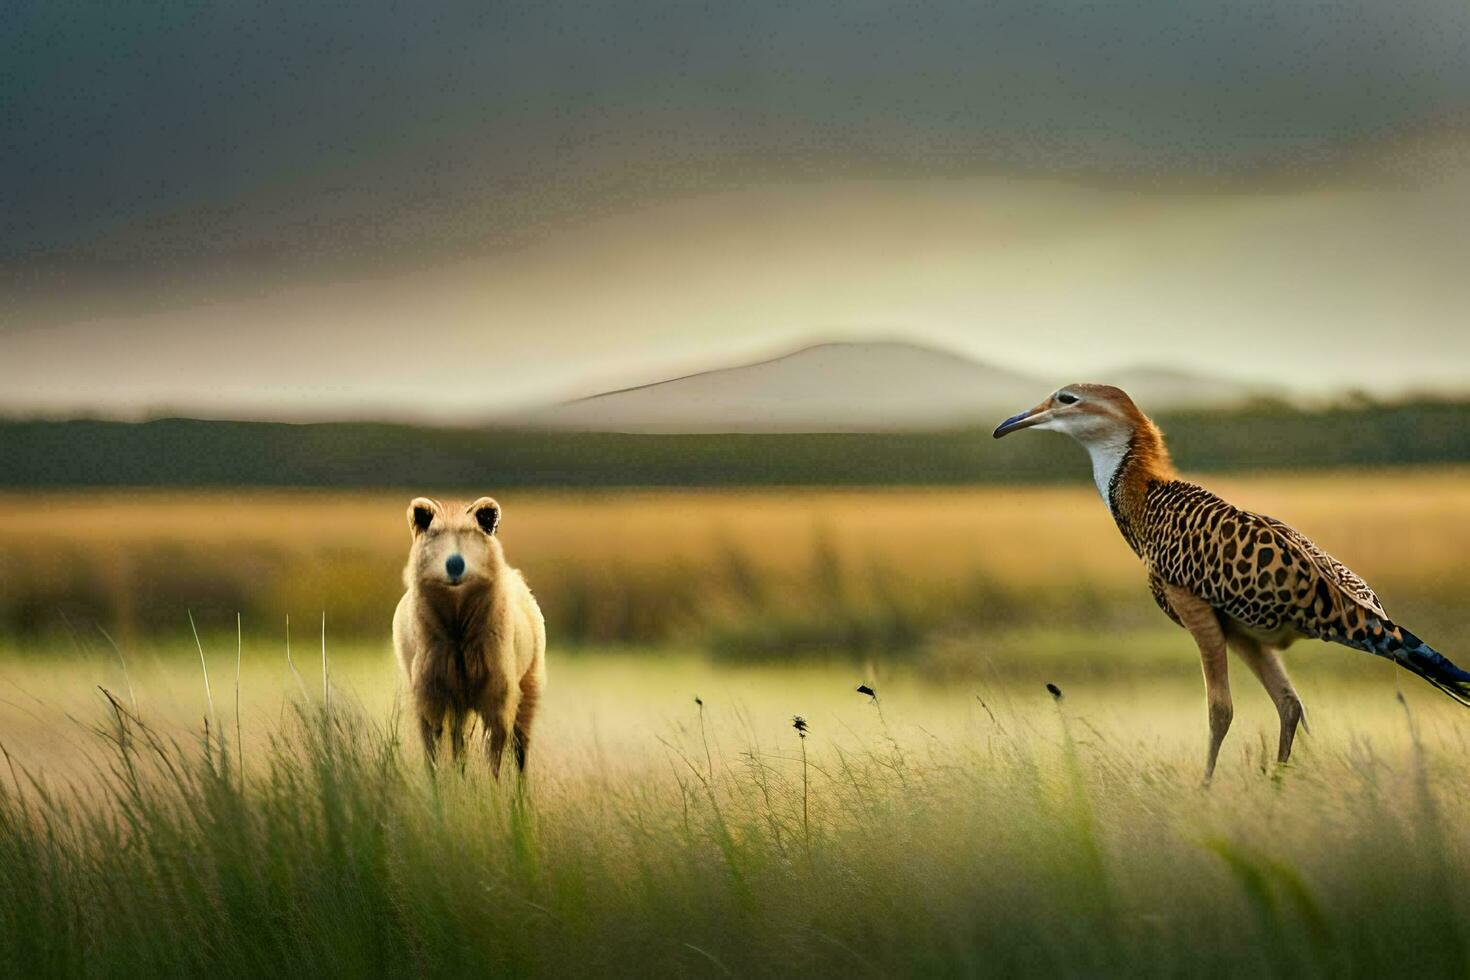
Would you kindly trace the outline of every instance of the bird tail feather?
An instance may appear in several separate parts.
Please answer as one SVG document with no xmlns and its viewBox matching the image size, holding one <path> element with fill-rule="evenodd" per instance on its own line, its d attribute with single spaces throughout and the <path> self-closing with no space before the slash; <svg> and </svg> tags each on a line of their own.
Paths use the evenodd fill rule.
<svg viewBox="0 0 1470 980">
<path fill-rule="evenodd" d="M 1393 660 L 1463 705 L 1470 706 L 1470 673 L 1459 667 L 1408 630 L 1395 624 L 1383 623 L 1386 628 L 1383 644 L 1373 651 Z"/>
</svg>

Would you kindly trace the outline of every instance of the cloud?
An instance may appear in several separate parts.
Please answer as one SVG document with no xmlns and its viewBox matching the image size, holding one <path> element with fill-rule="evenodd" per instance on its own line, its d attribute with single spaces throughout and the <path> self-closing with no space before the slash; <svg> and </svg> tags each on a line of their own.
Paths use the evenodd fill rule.
<svg viewBox="0 0 1470 980">
<path fill-rule="evenodd" d="M 1464 239 L 1470 171 L 1415 188 L 1319 188 L 1294 191 L 1210 193 L 1103 189 L 1044 179 L 978 178 L 843 181 L 783 185 L 705 195 L 589 221 L 521 247 L 393 276 L 295 287 L 170 311 L 107 316 L 0 335 L 0 387 L 11 405 L 132 411 L 164 404 L 210 413 L 290 417 L 379 413 L 456 418 L 481 417 L 497 408 L 664 377 L 823 336 L 904 336 L 937 341 L 987 360 L 1061 382 L 1127 363 L 1161 364 L 1315 391 L 1362 387 L 1382 391 L 1463 385 L 1470 352 L 1462 311 L 1470 306 L 1470 247 Z"/>
<path fill-rule="evenodd" d="M 54 0 L 6 5 L 0 16 L 6 121 L 0 158 L 0 263 L 9 295 L 30 302 L 59 284 L 113 301 L 133 283 L 135 303 L 204 280 L 210 292 L 295 278 L 332 278 L 468 255 L 533 239 L 571 221 L 686 194 L 791 180 L 986 174 L 1241 180 L 1280 167 L 1331 171 L 1358 144 L 1416 130 L 1470 103 L 1470 7 L 1457 0 L 1398 5 L 1362 0 L 1323 3 L 1023 0 L 1000 2 L 741 4 L 440 3 L 427 8 L 382 0 L 353 4 L 249 3 L 99 4 Z"/>
</svg>

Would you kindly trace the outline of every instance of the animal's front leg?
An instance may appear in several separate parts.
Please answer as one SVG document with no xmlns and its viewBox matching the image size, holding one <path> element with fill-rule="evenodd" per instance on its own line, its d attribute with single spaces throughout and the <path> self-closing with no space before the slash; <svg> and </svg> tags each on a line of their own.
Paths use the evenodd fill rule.
<svg viewBox="0 0 1470 980">
<path fill-rule="evenodd" d="M 530 746 L 531 730 L 540 696 L 539 682 L 529 673 L 520 684 L 521 697 L 515 716 L 512 735 L 513 749 L 518 769 L 523 774 L 525 770 Z"/>
<path fill-rule="evenodd" d="M 419 717 L 419 728 L 427 765 L 432 771 L 436 766 L 437 741 L 442 733 L 442 719 L 433 720 L 421 713 Z"/>
<path fill-rule="evenodd" d="M 504 721 L 497 716 L 493 716 L 488 722 L 487 757 L 489 761 L 494 778 L 498 779 L 508 735 L 509 727 Z"/>
<path fill-rule="evenodd" d="M 480 710 L 487 732 L 487 755 L 494 777 L 498 778 L 505 749 L 517 714 L 518 700 L 514 695 L 517 689 L 513 688 L 505 677 L 497 675 L 490 680 Z"/>
<path fill-rule="evenodd" d="M 465 724 L 464 715 L 455 713 L 449 724 L 450 729 L 452 757 L 462 768 L 464 760 L 465 738 L 464 732 Z"/>
<path fill-rule="evenodd" d="M 1210 733 L 1210 742 L 1204 779 L 1206 786 L 1211 782 L 1221 745 L 1233 719 L 1233 706 L 1229 686 L 1226 639 L 1214 608 L 1193 593 L 1181 587 L 1165 584 L 1164 589 L 1166 598 L 1181 622 L 1192 634 L 1200 651 L 1207 698 Z"/>
</svg>

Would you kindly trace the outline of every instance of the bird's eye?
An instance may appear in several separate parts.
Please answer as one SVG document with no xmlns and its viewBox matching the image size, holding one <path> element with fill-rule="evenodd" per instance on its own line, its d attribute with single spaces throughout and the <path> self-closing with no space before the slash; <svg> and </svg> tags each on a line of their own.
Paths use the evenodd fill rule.
<svg viewBox="0 0 1470 980">
<path fill-rule="evenodd" d="M 1079 401 L 1078 396 L 1068 392 L 1064 392 L 1057 395 L 1057 400 L 1063 404 L 1073 404 Z"/>
</svg>

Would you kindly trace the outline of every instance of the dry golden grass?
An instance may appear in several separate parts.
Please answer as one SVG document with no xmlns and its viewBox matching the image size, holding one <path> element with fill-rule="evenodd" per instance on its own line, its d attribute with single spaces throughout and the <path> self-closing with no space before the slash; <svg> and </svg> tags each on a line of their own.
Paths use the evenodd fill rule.
<svg viewBox="0 0 1470 980">
<path fill-rule="evenodd" d="M 820 592 L 825 613 L 835 601 L 856 609 L 887 603 L 912 618 L 944 619 L 949 609 L 993 603 L 993 614 L 973 613 L 981 624 L 1084 622 L 1100 607 L 1131 622 L 1150 614 L 1141 571 L 1090 486 L 870 490 L 531 492 L 503 493 L 503 536 L 512 561 L 524 568 L 553 619 L 553 640 L 636 642 L 699 638 L 712 610 L 733 619 Z M 51 632 L 64 615 L 74 624 L 94 620 L 135 638 L 163 627 L 182 628 L 185 608 L 197 609 L 212 626 L 232 625 L 236 610 L 259 622 L 327 614 L 345 632 L 371 637 L 390 610 L 408 537 L 403 514 L 408 494 L 238 490 L 214 492 L 61 492 L 0 495 L 0 630 L 16 634 Z M 1204 479 L 1238 505 L 1274 515 L 1297 527 L 1370 579 L 1390 606 L 1453 628 L 1470 557 L 1470 469 Z"/>
<path fill-rule="evenodd" d="M 568 560 L 660 564 L 672 559 L 698 559 L 717 546 L 734 545 L 775 566 L 804 561 L 817 530 L 830 535 L 839 548 L 942 574 L 984 565 L 1027 578 L 1047 577 L 1063 554 L 1074 570 L 1106 575 L 1134 566 L 1091 487 L 981 487 L 960 489 L 520 492 L 501 496 L 507 515 L 502 533 L 512 554 L 531 565 Z M 109 547 L 164 542 L 219 549 L 255 545 L 307 551 L 341 546 L 395 555 L 406 548 L 405 493 L 232 490 L 199 492 L 160 491 L 0 493 L 0 551 L 84 542 L 104 555 Z M 1198 478 L 1234 503 L 1287 520 L 1350 562 L 1388 574 L 1452 572 L 1470 565 L 1470 468 L 1433 470 Z"/>
</svg>

